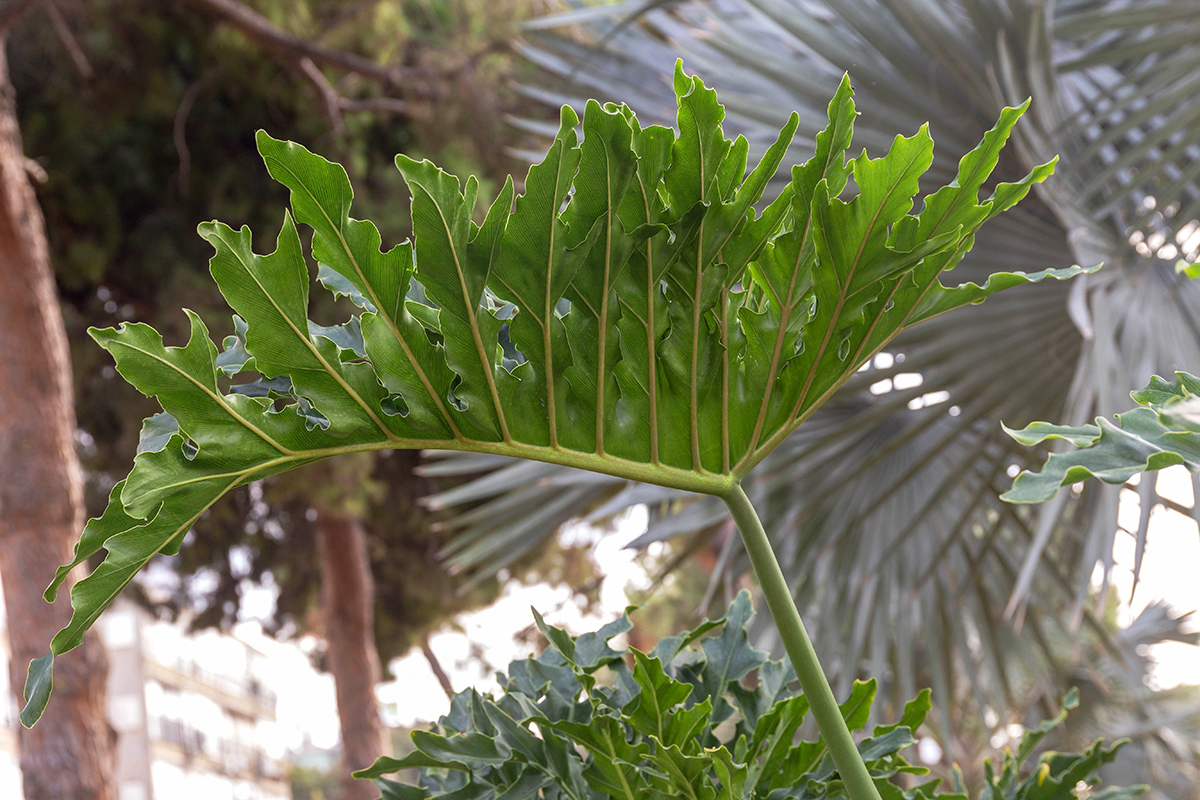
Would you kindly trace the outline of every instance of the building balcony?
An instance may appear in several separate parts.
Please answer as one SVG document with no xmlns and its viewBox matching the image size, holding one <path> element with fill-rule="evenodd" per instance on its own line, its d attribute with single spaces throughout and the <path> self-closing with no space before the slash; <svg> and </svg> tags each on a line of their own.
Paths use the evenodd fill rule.
<svg viewBox="0 0 1200 800">
<path fill-rule="evenodd" d="M 275 693 L 258 682 L 250 679 L 238 679 L 210 672 L 199 667 L 195 663 L 181 660 L 167 666 L 146 658 L 144 664 L 145 678 L 156 680 L 168 687 L 195 692 L 208 697 L 233 713 L 249 718 L 275 721 L 277 697 Z"/>
<path fill-rule="evenodd" d="M 255 782 L 284 780 L 286 772 L 281 763 L 267 755 L 263 749 L 253 745 L 222 738 L 214 738 L 183 722 L 167 718 L 156 718 L 157 736 L 151 737 L 160 755 L 167 755 L 162 751 L 167 750 L 176 762 L 227 776 Z"/>
</svg>

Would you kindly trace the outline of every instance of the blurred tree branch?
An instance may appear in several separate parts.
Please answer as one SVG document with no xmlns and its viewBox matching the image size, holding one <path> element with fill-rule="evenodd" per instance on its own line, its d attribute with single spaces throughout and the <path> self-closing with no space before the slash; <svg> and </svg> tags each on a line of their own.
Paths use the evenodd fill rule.
<svg viewBox="0 0 1200 800">
<path fill-rule="evenodd" d="M 264 16 L 237 0 L 188 0 L 193 6 L 219 17 L 265 48 L 295 64 L 305 57 L 315 64 L 333 67 L 368 78 L 390 88 L 400 88 L 409 81 L 425 77 L 422 71 L 395 65 L 384 65 L 355 54 L 325 47 L 282 30 Z M 8 0 L 14 4 L 20 0 Z"/>
<path fill-rule="evenodd" d="M 71 29 L 69 24 L 54 1 L 48 0 L 43 8 L 53 27 L 57 36 L 69 55 L 79 75 L 85 80 L 91 80 L 94 76 L 94 71 L 81 46 Z"/>
<path fill-rule="evenodd" d="M 407 117 L 420 117 L 429 116 L 419 107 L 415 107 L 402 99 L 390 97 L 384 97 L 361 99 L 349 98 L 341 95 L 311 58 L 305 56 L 300 58 L 297 66 L 301 74 L 313 85 L 323 102 L 326 116 L 335 132 L 340 134 L 344 131 L 343 114 L 357 112 L 382 112 L 396 114 Z"/>
<path fill-rule="evenodd" d="M 344 96 L 321 70 L 323 66 L 367 79 L 377 84 L 387 93 L 403 93 L 420 100 L 434 100 L 443 94 L 437 83 L 475 67 L 481 57 L 509 48 L 506 40 L 491 41 L 477 52 L 466 54 L 460 62 L 448 68 L 415 67 L 380 63 L 353 53 L 319 44 L 317 39 L 306 39 L 284 30 L 263 15 L 238 0 L 187 0 L 192 6 L 231 25 L 303 76 L 316 90 L 324 106 L 326 115 L 335 131 L 343 131 L 342 114 L 359 112 L 382 112 L 410 117 L 427 117 L 426 111 L 405 99 L 393 96 L 358 98 Z M 7 0 L 11 4 L 28 0 Z"/>
</svg>

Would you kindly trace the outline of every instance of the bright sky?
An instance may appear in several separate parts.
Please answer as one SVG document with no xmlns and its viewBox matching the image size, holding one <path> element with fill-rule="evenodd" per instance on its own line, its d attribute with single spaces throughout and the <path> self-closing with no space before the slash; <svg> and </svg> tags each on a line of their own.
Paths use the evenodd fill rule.
<svg viewBox="0 0 1200 800">
<path fill-rule="evenodd" d="M 1131 603 L 1130 593 L 1133 588 L 1132 568 L 1135 562 L 1136 541 L 1132 534 L 1118 533 L 1114 548 L 1114 583 L 1123 601 L 1119 622 L 1125 626 L 1151 603 L 1163 599 L 1178 613 L 1200 611 L 1200 535 L 1195 519 L 1161 506 L 1152 511 L 1140 579 Z M 1152 678 L 1158 688 L 1168 688 L 1183 683 L 1200 685 L 1200 647 L 1173 642 L 1152 646 L 1151 655 L 1157 662 Z M 1146 473 L 1141 479 L 1157 479 L 1156 489 L 1159 494 L 1186 507 L 1193 507 L 1191 476 L 1183 467 L 1173 467 L 1158 473 Z M 1137 492 L 1126 490 L 1122 492 L 1118 520 L 1120 527 L 1126 531 L 1137 531 L 1140 505 Z M 1184 630 L 1192 632 L 1200 631 L 1200 614 L 1196 614 Z"/>
<path fill-rule="evenodd" d="M 431 637 L 430 646 L 458 691 L 472 685 L 484 692 L 498 688 L 493 674 L 482 674 L 480 661 L 471 654 L 472 642 L 490 666 L 503 670 L 511 660 L 530 656 L 529 647 L 514 642 L 514 635 L 534 623 L 530 609 L 535 606 L 549 623 L 579 633 L 594 629 L 620 614 L 626 605 L 625 587 L 648 587 L 647 575 L 636 560 L 636 553 L 622 548 L 646 530 L 647 516 L 645 507 L 636 507 L 619 519 L 616 532 L 606 535 L 591 526 L 575 525 L 563 533 L 573 541 L 595 541 L 593 556 L 604 579 L 600 589 L 600 615 L 584 616 L 566 587 L 509 583 L 500 599 L 490 607 L 459 617 L 456 631 L 448 627 Z M 278 721 L 288 747 L 300 747 L 306 735 L 316 747 L 333 748 L 338 740 L 338 725 L 332 677 L 314 671 L 304 654 L 316 645 L 310 638 L 301 640 L 297 646 L 276 642 L 262 635 L 257 622 L 246 622 L 237 628 L 238 635 L 270 656 L 268 669 L 274 674 L 273 685 L 279 696 Z M 409 726 L 436 719 L 449 710 L 449 701 L 420 651 L 416 650 L 391 664 L 393 680 L 380 686 L 376 693 L 385 707 L 388 724 Z M 250 608 L 262 612 L 270 593 L 251 595 Z"/>
<path fill-rule="evenodd" d="M 431 638 L 431 648 L 448 674 L 456 692 L 473 685 L 482 692 L 498 689 L 494 674 L 481 674 L 479 662 L 469 656 L 472 642 L 482 649 L 486 661 L 494 668 L 505 669 L 510 661 L 530 656 L 530 647 L 514 642 L 513 634 L 533 624 L 531 606 L 541 612 L 548 623 L 579 633 L 597 628 L 619 615 L 627 604 L 625 589 L 629 584 L 644 589 L 648 584 L 646 573 L 636 561 L 636 552 L 622 548 L 646 530 L 647 516 L 644 507 L 637 507 L 617 521 L 616 532 L 605 536 L 600 530 L 584 525 L 576 525 L 563 534 L 574 541 L 595 541 L 593 556 L 604 579 L 600 590 L 599 615 L 583 615 L 567 587 L 531 586 L 509 583 L 500 601 L 488 608 L 468 614 L 458 620 L 463 631 L 445 630 Z M 449 710 L 449 703 L 422 653 L 416 651 L 392 664 L 391 670 L 395 680 L 379 688 L 378 695 L 391 711 L 389 723 L 408 726 L 435 719 Z"/>
<path fill-rule="evenodd" d="M 481 675 L 480 661 L 471 654 L 472 643 L 493 668 L 504 668 L 512 660 L 529 655 L 529 647 L 515 643 L 513 635 L 532 624 L 530 606 L 536 607 L 552 623 L 576 632 L 588 631 L 616 617 L 626 605 L 625 586 L 645 586 L 647 578 L 631 551 L 621 549 L 645 530 L 647 512 L 639 506 L 618 522 L 615 533 L 605 535 L 587 526 L 577 526 L 566 535 L 596 541 L 594 556 L 603 575 L 600 616 L 584 617 L 565 588 L 511 584 L 495 605 L 459 618 L 460 631 L 447 628 L 431 638 L 431 646 L 457 691 L 472 685 L 484 692 L 497 688 L 493 675 Z M 1122 600 L 1121 623 L 1125 624 L 1154 600 L 1164 599 L 1179 613 L 1200 610 L 1200 539 L 1194 519 L 1159 507 L 1153 513 L 1137 595 L 1130 600 L 1135 543 L 1132 534 L 1118 534 L 1115 550 L 1114 584 Z M 332 678 L 314 672 L 298 649 L 253 635 L 253 626 L 240 631 L 257 647 L 279 657 L 272 660 L 279 700 L 279 723 L 293 746 L 299 745 L 305 732 L 317 747 L 334 747 L 338 737 Z M 419 650 L 390 665 L 394 680 L 379 687 L 378 696 L 388 710 L 389 723 L 410 726 L 435 719 L 448 710 L 448 700 Z M 1156 645 L 1151 654 L 1158 662 L 1154 675 L 1155 684 L 1164 688 L 1183 683 L 1200 683 L 1200 648 L 1174 643 Z M 1189 508 L 1193 501 L 1189 473 L 1178 467 L 1158 474 L 1158 492 Z M 1119 523 L 1125 530 L 1137 530 L 1138 497 L 1135 491 L 1122 492 Z M 1194 619 L 1189 630 L 1200 630 L 1200 622 Z"/>
</svg>

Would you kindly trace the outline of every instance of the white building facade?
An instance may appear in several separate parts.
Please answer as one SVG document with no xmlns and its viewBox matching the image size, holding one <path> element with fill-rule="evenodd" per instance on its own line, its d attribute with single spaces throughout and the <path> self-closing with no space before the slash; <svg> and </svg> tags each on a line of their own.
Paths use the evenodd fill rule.
<svg viewBox="0 0 1200 800">
<path fill-rule="evenodd" d="M 263 654 L 237 637 L 210 631 L 189 636 L 181 626 L 158 621 L 132 602 L 118 600 L 97 625 L 109 655 L 108 719 L 118 734 L 118 800 L 287 800 L 291 795 L 285 767 L 285 752 L 276 721 L 276 695 L 266 686 Z M 17 701 L 6 690 L 0 703 L 0 798 L 22 798 L 17 744 Z M 9 659 L 7 630 L 0 612 L 0 686 L 8 686 Z"/>
</svg>

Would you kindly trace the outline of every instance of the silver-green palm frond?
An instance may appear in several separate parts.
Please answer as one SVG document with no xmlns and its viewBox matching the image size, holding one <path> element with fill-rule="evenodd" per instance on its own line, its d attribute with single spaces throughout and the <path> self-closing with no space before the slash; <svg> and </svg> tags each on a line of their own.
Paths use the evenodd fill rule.
<svg viewBox="0 0 1200 800">
<path fill-rule="evenodd" d="M 1148 606 L 1125 628 L 1116 633 L 1126 655 L 1118 660 L 1097 652 L 1071 676 L 1082 693 L 1081 713 L 1072 720 L 1073 735 L 1082 740 L 1094 735 L 1132 740 L 1118 761 L 1102 770 L 1107 782 L 1150 783 L 1153 788 L 1147 799 L 1192 797 L 1200 779 L 1200 688 L 1184 685 L 1158 691 L 1146 685 L 1143 677 L 1150 671 L 1153 658 L 1146 650 L 1157 643 L 1170 642 L 1192 645 L 1200 644 L 1200 633 L 1194 632 L 1194 614 L 1180 615 L 1159 601 Z M 1031 711 L 1031 719 L 1042 710 Z M 1065 648 L 1074 643 L 1063 642 Z"/>
<path fill-rule="evenodd" d="M 675 112 L 669 73 L 675 57 L 722 90 L 728 131 L 744 134 L 761 153 L 792 109 L 802 114 L 793 160 L 803 159 L 824 119 L 824 100 L 848 71 L 860 100 L 855 145 L 884 149 L 892 132 L 930 121 L 939 152 L 927 180 L 945 182 L 1004 105 L 1033 97 L 1029 118 L 1017 127 L 1018 152 L 1002 158 L 994 179 L 1011 180 L 1057 153 L 1058 172 L 1039 194 L 984 232 L 957 270 L 965 281 L 996 271 L 1106 262 L 1104 270 L 1073 282 L 1012 291 L 983 306 L 951 313 L 901 337 L 746 481 L 802 605 L 817 620 L 817 649 L 846 682 L 862 667 L 894 677 L 895 696 L 908 697 L 917 681 L 932 680 L 938 697 L 1004 707 L 1018 663 L 1053 673 L 1062 661 L 1045 643 L 1062 614 L 1088 628 L 1089 582 L 1096 563 L 1110 569 L 1119 489 L 1091 484 L 1032 512 L 999 502 L 1017 471 L 1036 458 L 1008 441 L 1001 428 L 1044 418 L 1076 423 L 1126 408 L 1128 393 L 1157 373 L 1200 368 L 1200 286 L 1177 275 L 1174 262 L 1200 254 L 1200 57 L 1200 9 L 1193 0 L 1062 0 L 1054 5 L 1024 0 L 731 0 L 679 3 L 629 1 L 601 9 L 587 4 L 534 25 L 521 49 L 542 70 L 542 81 L 521 91 L 548 104 L 620 97 L 645 118 L 670 124 Z M 670 492 L 537 465 L 512 465 L 453 457 L 429 464 L 431 472 L 488 475 L 434 499 L 439 505 L 477 504 L 451 523 L 464 531 L 446 557 L 462 569 L 496 569 L 574 516 L 603 516 L 640 502 L 660 509 L 643 541 L 721 529 L 725 509 L 707 500 L 683 504 Z M 740 567 L 734 536 L 721 563 Z M 1135 536 L 1145 542 L 1147 512 Z"/>
</svg>

